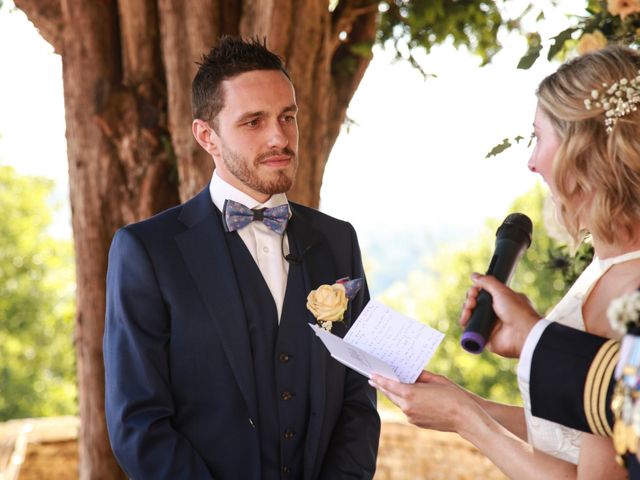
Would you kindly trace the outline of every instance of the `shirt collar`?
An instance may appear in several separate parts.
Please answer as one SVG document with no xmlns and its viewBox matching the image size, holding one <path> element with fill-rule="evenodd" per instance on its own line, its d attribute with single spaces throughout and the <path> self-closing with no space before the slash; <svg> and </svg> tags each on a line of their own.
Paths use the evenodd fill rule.
<svg viewBox="0 0 640 480">
<path fill-rule="evenodd" d="M 257 208 L 272 208 L 284 204 L 288 204 L 287 196 L 283 193 L 273 194 L 266 202 L 261 203 L 249 195 L 239 190 L 224 180 L 217 174 L 217 170 L 214 170 L 212 178 L 209 187 L 211 197 L 214 204 L 220 211 L 223 211 L 224 201 L 229 199 L 243 204 L 250 209 Z"/>
</svg>

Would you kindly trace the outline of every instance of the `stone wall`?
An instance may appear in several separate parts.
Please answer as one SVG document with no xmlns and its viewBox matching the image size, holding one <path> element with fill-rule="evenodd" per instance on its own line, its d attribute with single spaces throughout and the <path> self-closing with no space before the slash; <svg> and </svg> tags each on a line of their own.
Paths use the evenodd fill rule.
<svg viewBox="0 0 640 480">
<path fill-rule="evenodd" d="M 506 479 L 476 448 L 455 434 L 424 430 L 405 423 L 403 416 L 384 412 L 377 470 L 374 480 L 501 480 Z M 0 425 L 0 480 L 74 480 L 78 479 L 77 445 L 78 419 L 74 417 L 16 420 Z"/>
</svg>

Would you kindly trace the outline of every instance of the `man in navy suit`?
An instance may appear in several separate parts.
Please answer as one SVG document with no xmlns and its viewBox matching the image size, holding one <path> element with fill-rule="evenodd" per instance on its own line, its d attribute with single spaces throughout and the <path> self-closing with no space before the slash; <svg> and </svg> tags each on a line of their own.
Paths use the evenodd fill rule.
<svg viewBox="0 0 640 480">
<path fill-rule="evenodd" d="M 121 466 L 132 478 L 239 479 L 320 479 L 373 478 L 380 427 L 375 395 L 366 378 L 333 360 L 307 324 L 317 322 L 305 306 L 309 291 L 344 277 L 364 277 L 358 242 L 351 225 L 285 199 L 297 169 L 298 130 L 295 91 L 281 60 L 261 43 L 226 37 L 203 60 L 193 82 L 194 138 L 212 157 L 216 168 L 209 186 L 189 202 L 117 231 L 111 245 L 107 278 L 107 307 L 104 349 L 106 376 L 106 413 L 111 445 Z M 366 286 L 350 302 L 343 321 L 334 323 L 333 333 L 342 336 L 370 298 Z M 283 234 L 262 218 L 285 210 L 286 229 Z M 237 213 L 238 203 L 256 219 L 240 227 L 227 213 Z"/>
</svg>

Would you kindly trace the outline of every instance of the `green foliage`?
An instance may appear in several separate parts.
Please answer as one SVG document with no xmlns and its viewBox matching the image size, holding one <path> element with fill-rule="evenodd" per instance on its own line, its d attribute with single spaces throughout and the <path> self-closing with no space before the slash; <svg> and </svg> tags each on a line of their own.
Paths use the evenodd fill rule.
<svg viewBox="0 0 640 480">
<path fill-rule="evenodd" d="M 609 11 L 607 1 L 603 0 L 587 0 L 585 4 L 587 15 L 583 16 L 574 16 L 572 26 L 562 31 L 552 38 L 553 42 L 550 46 L 547 56 L 549 60 L 566 57 L 570 52 L 576 48 L 580 51 L 580 39 L 587 34 L 601 33 L 608 43 L 614 43 L 640 47 L 640 11 L 637 6 L 625 15 L 619 14 L 613 14 Z M 535 49 L 530 42 L 530 49 L 521 60 L 518 68 L 530 68 L 538 57 L 541 48 L 538 48 L 537 53 L 533 51 Z"/>
<path fill-rule="evenodd" d="M 535 62 L 538 58 L 542 49 L 541 39 L 539 34 L 535 33 L 533 34 L 527 35 L 528 49 L 524 56 L 520 60 L 516 68 L 523 69 L 527 69 L 531 67 Z"/>
<path fill-rule="evenodd" d="M 563 49 L 565 43 L 571 40 L 574 33 L 577 29 L 573 27 L 571 27 L 564 30 L 554 37 L 552 38 L 553 42 L 549 49 L 547 57 L 549 61 L 556 57 Z"/>
<path fill-rule="evenodd" d="M 548 60 L 558 59 L 563 60 L 574 52 L 584 53 L 611 43 L 640 47 L 640 6 L 630 7 L 633 11 L 629 11 L 623 18 L 620 14 L 613 15 L 608 9 L 607 1 L 602 0 L 586 0 L 585 5 L 587 16 L 572 16 L 573 25 L 563 30 L 553 37 L 547 53 Z M 536 62 L 543 50 L 540 35 L 536 33 L 531 33 L 526 35 L 528 43 L 528 49 L 519 62 L 517 68 L 528 69 Z M 490 151 L 487 157 L 499 154 L 508 149 L 512 144 L 505 140 Z M 538 20 L 543 20 L 544 16 L 541 10 Z M 526 10 L 533 11 L 533 3 Z M 519 17 L 524 16 L 526 12 Z"/>
<path fill-rule="evenodd" d="M 518 135 L 512 139 L 504 138 L 501 143 L 494 146 L 485 156 L 485 158 L 489 158 L 495 156 L 496 156 L 512 146 L 515 142 L 517 145 L 520 141 L 524 140 L 524 136 Z"/>
<path fill-rule="evenodd" d="M 414 1 L 408 0 L 389 0 L 381 3 L 381 18 L 378 30 L 378 41 L 384 45 L 386 41 L 391 41 L 398 55 L 410 61 L 414 66 L 418 66 L 410 51 L 416 48 L 423 48 L 428 54 L 433 46 L 450 41 L 457 47 L 467 47 L 471 52 L 480 56 L 484 65 L 500 50 L 501 46 L 497 38 L 498 32 L 503 26 L 509 29 L 517 28 L 517 22 L 509 21 L 503 18 L 497 2 L 482 0 L 467 0 L 463 1 L 443 0 Z"/>
<path fill-rule="evenodd" d="M 10 166 L 0 166 L 0 298 L 0 420 L 23 417 L 71 414 L 76 412 L 75 361 L 72 338 L 74 311 L 73 293 L 74 276 L 71 242 L 52 238 L 47 230 L 52 220 L 52 209 L 48 202 L 53 186 L 51 181 L 36 177 L 20 176 Z"/>
<path fill-rule="evenodd" d="M 432 371 L 446 375 L 466 388 L 485 397 L 504 402 L 519 403 L 520 397 L 515 376 L 515 360 L 505 359 L 486 351 L 480 355 L 473 355 L 466 352 L 459 346 L 461 331 L 458 321 L 466 291 L 471 285 L 470 276 L 472 272 L 485 272 L 492 254 L 495 242 L 495 232 L 501 220 L 489 220 L 481 236 L 469 244 L 457 249 L 446 248 L 438 253 L 432 261 L 428 263 L 426 271 L 413 273 L 405 284 L 385 292 L 382 298 L 385 303 L 445 333 L 446 337 L 428 367 Z M 559 300 L 574 279 L 568 274 L 568 266 L 551 260 L 561 253 L 566 256 L 566 249 L 547 234 L 543 220 L 544 189 L 539 185 L 516 200 L 510 208 L 511 212 L 521 212 L 531 217 L 534 227 L 532 244 L 519 264 L 511 282 L 511 287 L 526 294 L 538 311 L 544 314 Z M 581 263 L 579 269 L 587 265 Z"/>
<path fill-rule="evenodd" d="M 380 3 L 381 16 L 376 39 L 382 44 L 391 41 L 398 57 L 405 59 L 427 76 L 413 55 L 415 48 L 423 48 L 428 54 L 434 46 L 449 42 L 458 47 L 466 47 L 471 52 L 481 57 L 484 66 L 502 47 L 498 39 L 500 29 L 519 32 L 527 38 L 528 48 L 518 64 L 518 68 L 527 69 L 533 65 L 543 51 L 542 40 L 538 32 L 526 32 L 521 21 L 526 17 L 535 17 L 537 23 L 545 20 L 544 8 L 557 8 L 561 2 L 554 0 L 527 3 L 521 13 L 513 18 L 505 18 L 506 1 L 468 0 L 463 1 L 447 0 L 385 0 Z M 572 16 L 573 24 L 553 37 L 547 53 L 547 59 L 564 58 L 580 44 L 579 40 L 586 34 L 601 32 L 608 42 L 640 47 L 640 11 L 632 11 L 627 14 L 612 14 L 608 9 L 607 0 L 585 0 L 586 16 Z"/>
</svg>

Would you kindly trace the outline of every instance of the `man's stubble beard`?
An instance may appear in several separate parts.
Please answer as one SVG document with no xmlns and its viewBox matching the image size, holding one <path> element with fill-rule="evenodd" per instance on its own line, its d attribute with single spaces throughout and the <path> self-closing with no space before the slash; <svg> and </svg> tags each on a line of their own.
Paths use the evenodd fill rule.
<svg viewBox="0 0 640 480">
<path fill-rule="evenodd" d="M 252 161 L 222 145 L 222 159 L 228 171 L 245 185 L 255 191 L 268 195 L 272 195 L 287 192 L 292 186 L 294 182 L 297 169 L 297 155 L 290 149 L 286 147 L 280 151 L 272 151 L 263 153 L 259 155 Z M 281 155 L 284 154 L 290 156 L 294 167 L 291 176 L 288 176 L 288 171 L 278 171 L 276 178 L 261 178 L 258 173 L 261 161 L 273 155 Z"/>
</svg>

